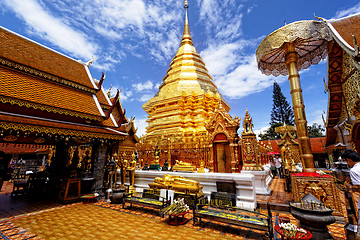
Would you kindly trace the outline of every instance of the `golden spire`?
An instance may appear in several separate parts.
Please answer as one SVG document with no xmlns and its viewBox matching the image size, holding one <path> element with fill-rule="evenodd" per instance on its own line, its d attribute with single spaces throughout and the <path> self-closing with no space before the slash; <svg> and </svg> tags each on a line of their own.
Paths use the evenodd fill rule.
<svg viewBox="0 0 360 240">
<path fill-rule="evenodd" d="M 187 43 L 191 45 L 193 45 L 192 38 L 190 32 L 189 24 L 188 19 L 188 10 L 187 12 L 189 5 L 187 0 L 184 1 L 185 15 L 185 22 L 183 34 L 182 38 L 181 45 L 183 45 Z"/>
</svg>

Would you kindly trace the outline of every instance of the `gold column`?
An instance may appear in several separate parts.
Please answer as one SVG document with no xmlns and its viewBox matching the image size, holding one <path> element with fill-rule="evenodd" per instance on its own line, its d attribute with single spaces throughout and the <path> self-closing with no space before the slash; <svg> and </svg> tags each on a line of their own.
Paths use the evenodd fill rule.
<svg viewBox="0 0 360 240">
<path fill-rule="evenodd" d="M 293 42 L 288 42 L 290 43 L 285 43 L 285 59 L 288 71 L 292 100 L 294 112 L 295 122 L 300 147 L 300 151 L 301 157 L 305 172 L 315 172 L 309 136 L 308 132 L 307 123 L 305 112 L 305 106 L 303 102 L 302 89 L 301 90 L 300 77 L 297 68 L 297 64 L 299 57 L 295 50 L 295 46 Z"/>
</svg>

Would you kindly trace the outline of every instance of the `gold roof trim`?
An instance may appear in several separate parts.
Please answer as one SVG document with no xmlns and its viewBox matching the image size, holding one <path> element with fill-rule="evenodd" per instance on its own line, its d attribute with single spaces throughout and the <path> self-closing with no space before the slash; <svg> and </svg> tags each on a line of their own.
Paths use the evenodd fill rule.
<svg viewBox="0 0 360 240">
<path fill-rule="evenodd" d="M 76 112 L 74 112 L 63 109 L 52 107 L 47 106 L 33 103 L 30 103 L 22 100 L 4 97 L 0 95 L 0 102 L 4 103 L 8 103 L 12 105 L 17 105 L 21 107 L 31 108 L 49 112 L 51 112 L 66 115 L 83 118 L 91 120 L 99 121 L 103 121 L 103 118 L 99 116 L 93 116 L 80 113 Z"/>
<path fill-rule="evenodd" d="M 65 129 L 60 129 L 48 127 L 40 126 L 29 125 L 17 123 L 0 122 L 0 129 L 13 130 L 17 130 L 35 132 L 49 134 L 53 134 L 66 135 L 80 137 L 97 138 L 108 139 L 124 141 L 125 140 L 125 136 L 121 135 L 107 134 L 90 132 L 80 131 Z"/>
<path fill-rule="evenodd" d="M 27 73 L 33 75 L 53 81 L 57 83 L 63 84 L 70 87 L 78 89 L 83 91 L 93 93 L 91 94 L 96 94 L 97 92 L 96 90 L 73 82 L 68 80 L 63 79 L 47 73 L 28 67 L 14 62 L 3 58 L 0 58 L 0 62 L 2 65 L 10 67 Z"/>
</svg>

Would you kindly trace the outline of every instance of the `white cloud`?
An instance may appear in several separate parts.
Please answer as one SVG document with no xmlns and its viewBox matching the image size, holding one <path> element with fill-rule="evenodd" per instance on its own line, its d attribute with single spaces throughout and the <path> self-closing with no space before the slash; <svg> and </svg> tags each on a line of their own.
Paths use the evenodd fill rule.
<svg viewBox="0 0 360 240">
<path fill-rule="evenodd" d="M 241 46 L 238 45 L 240 44 L 232 43 L 228 43 L 230 44 L 226 44 L 218 46 L 210 45 L 207 49 L 203 50 L 200 54 L 205 62 L 206 66 L 209 71 L 213 76 L 222 75 L 226 74 L 232 66 L 233 67 L 237 64 L 238 60 L 237 59 L 238 57 L 236 53 Z"/>
<path fill-rule="evenodd" d="M 132 85 L 138 93 L 139 92 L 140 92 L 148 90 L 152 90 L 154 86 L 154 84 L 150 81 L 149 80 L 143 83 L 139 82 L 141 83 L 134 84 Z"/>
<path fill-rule="evenodd" d="M 53 0 L 42 1 L 38 0 L 5 0 L 4 7 L 15 12 L 19 18 L 24 20 L 29 27 L 28 31 L 40 36 L 76 58 L 90 59 L 93 54 L 99 61 L 92 66 L 103 71 L 110 70 L 127 55 L 142 57 L 142 52 L 150 53 L 150 58 L 161 64 L 168 63 L 164 60 L 172 57 L 179 45 L 181 33 L 179 26 L 182 22 L 184 12 L 180 10 L 182 2 L 174 0 L 167 1 L 157 0 L 150 1 L 140 0 L 130 0 L 126 1 L 110 0 L 85 1 L 65 0 L 61 1 Z M 116 52 L 112 51 L 115 47 Z"/>
<path fill-rule="evenodd" d="M 206 29 L 205 33 L 208 39 L 208 46 L 200 52 L 208 70 L 219 90 L 223 95 L 235 99 L 244 97 L 253 93 L 260 92 L 269 87 L 273 84 L 274 77 L 261 74 L 258 70 L 256 60 L 254 55 L 249 55 L 249 52 L 255 52 L 260 39 L 251 39 L 247 40 L 242 38 L 241 24 L 243 15 L 242 11 L 244 12 L 249 11 L 237 1 L 228 0 L 219 2 L 214 0 L 197 0 L 200 7 L 200 21 L 205 25 Z M 284 80 L 277 78 L 278 83 Z"/>
<path fill-rule="evenodd" d="M 307 125 L 310 126 L 314 124 L 315 123 L 316 123 L 320 125 L 324 126 L 324 123 L 322 118 L 323 112 L 323 110 L 316 110 L 312 112 L 311 112 L 306 116 L 308 120 L 308 121 Z M 324 114 L 324 119 L 326 119 L 326 114 Z"/>
<path fill-rule="evenodd" d="M 38 1 L 34 0 L 29 0 L 25 1 L 19 0 L 5 0 L 5 4 L 14 11 L 19 18 L 23 19 L 30 28 L 29 31 L 40 36 L 55 45 L 74 55 L 81 57 L 84 59 L 90 59 L 92 55 L 96 52 L 98 48 L 97 44 L 91 42 L 86 35 L 75 30 L 60 20 L 53 16 L 40 5 Z"/>
<path fill-rule="evenodd" d="M 258 129 L 254 130 L 254 134 L 255 133 L 258 140 L 260 140 L 260 139 L 259 135 L 262 134 L 264 134 L 269 128 L 269 126 L 266 127 L 265 127 Z"/>
<path fill-rule="evenodd" d="M 360 3 L 357 4 L 353 7 L 348 9 L 337 11 L 336 14 L 333 18 L 337 19 L 338 18 L 347 17 L 347 16 L 355 14 L 360 12 Z"/>
<path fill-rule="evenodd" d="M 143 94 L 140 98 L 139 100 L 145 102 L 146 102 L 154 96 L 154 94 L 149 94 L 151 93 L 147 94 Z"/>
<path fill-rule="evenodd" d="M 133 96 L 132 91 L 121 91 L 120 96 L 121 101 L 125 101 L 131 99 L 129 98 Z"/>
<path fill-rule="evenodd" d="M 261 73 L 258 69 L 255 55 L 250 56 L 242 56 L 242 61 L 237 65 L 235 69 L 229 72 L 222 71 L 218 70 L 217 73 L 225 73 L 223 74 L 214 74 L 213 78 L 215 83 L 222 94 L 231 98 L 235 99 L 239 98 L 244 97 L 251 94 L 263 91 L 267 88 L 272 86 L 275 78 L 272 76 L 267 76 Z M 221 67 L 225 70 L 229 70 L 229 65 L 226 64 L 227 61 L 222 58 L 226 58 L 227 54 L 223 56 L 220 55 L 217 59 L 217 63 L 218 62 L 225 65 Z M 287 80 L 285 77 L 277 77 L 275 81 L 280 82 Z M 216 64 L 210 62 L 210 66 L 215 65 Z M 209 69 L 210 73 L 211 73 L 210 67 Z"/>
<path fill-rule="evenodd" d="M 70 0 L 63 0 L 71 9 L 69 13 L 65 14 L 67 18 L 74 25 L 79 24 L 79 21 L 91 31 L 95 31 L 95 33 L 105 38 L 106 42 L 116 42 L 118 49 L 122 49 L 127 50 L 126 54 L 130 54 L 135 56 L 139 56 L 139 52 L 147 51 L 155 61 L 163 63 L 165 58 L 172 57 L 178 46 L 180 38 L 180 32 L 178 28 L 184 13 L 180 10 L 181 3 L 175 0 L 169 1 L 153 0 L 155 1 L 135 0 L 122 1 L 114 0 L 100 0 L 83 3 L 78 1 Z M 53 4 L 60 12 L 63 5 L 56 3 L 59 1 L 53 0 Z M 69 18 L 70 13 L 78 18 Z"/>
<path fill-rule="evenodd" d="M 238 37 L 242 34 L 241 25 L 243 15 L 241 12 L 243 5 L 239 4 L 239 1 L 227 0 L 228 1 L 205 0 L 197 0 L 198 4 L 200 8 L 200 21 L 205 25 L 206 33 L 208 36 L 208 41 L 216 42 L 220 40 L 223 41 L 230 42 Z"/>
<path fill-rule="evenodd" d="M 136 133 L 137 136 L 140 137 L 146 133 L 146 129 L 145 129 L 147 125 L 147 121 L 146 123 L 147 118 L 143 118 L 139 119 L 135 118 L 134 122 L 135 124 L 135 129 L 138 128 L 138 129 Z"/>
</svg>

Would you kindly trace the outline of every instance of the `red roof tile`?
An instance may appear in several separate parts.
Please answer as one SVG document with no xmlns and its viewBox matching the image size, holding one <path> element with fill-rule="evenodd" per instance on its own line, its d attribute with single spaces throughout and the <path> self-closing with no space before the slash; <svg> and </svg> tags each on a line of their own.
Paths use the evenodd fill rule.
<svg viewBox="0 0 360 240">
<path fill-rule="evenodd" d="M 310 138 L 310 142 L 312 151 L 314 153 L 324 153 L 325 143 L 325 137 L 318 137 L 314 138 Z"/>
<path fill-rule="evenodd" d="M 93 89 L 94 87 L 90 80 L 83 64 L 82 64 L 56 52 L 40 45 L 25 38 L 14 34 L 0 27 L 0 37 L 1 41 L 0 48 L 0 57 L 13 61 L 18 63 L 59 77 L 89 87 Z"/>
<path fill-rule="evenodd" d="M 2 96 L 14 99 L 42 105 L 50 107 L 57 108 L 80 113 L 99 116 L 101 116 L 91 93 L 81 91 L 49 81 L 47 81 L 31 75 L 1 67 L 0 68 L 0 96 Z"/>
<path fill-rule="evenodd" d="M 357 39 L 359 44 L 360 38 L 359 40 L 360 28 L 360 14 L 359 14 L 337 20 L 333 20 L 329 21 L 331 25 L 332 25 L 345 41 L 352 47 L 354 47 L 352 35 L 350 34 L 354 34 Z"/>
<path fill-rule="evenodd" d="M 325 143 L 325 137 L 317 137 L 313 138 L 310 138 L 310 142 L 311 148 L 313 153 L 324 153 Z M 278 145 L 279 142 L 281 142 L 281 140 L 270 140 L 271 145 L 273 150 L 271 151 L 276 152 L 280 152 Z M 264 141 L 259 141 L 261 142 L 266 144 L 266 145 L 268 144 L 268 140 L 262 140 Z"/>
</svg>

